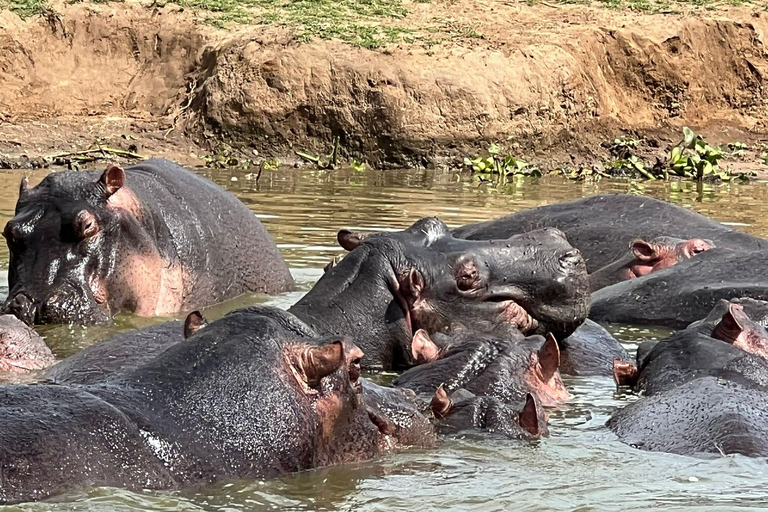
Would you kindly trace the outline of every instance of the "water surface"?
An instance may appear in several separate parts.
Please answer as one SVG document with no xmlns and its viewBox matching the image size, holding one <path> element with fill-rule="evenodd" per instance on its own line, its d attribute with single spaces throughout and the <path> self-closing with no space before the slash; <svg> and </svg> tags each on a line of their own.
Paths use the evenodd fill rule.
<svg viewBox="0 0 768 512">
<path fill-rule="evenodd" d="M 447 439 L 434 451 L 415 450 L 365 463 L 317 470 L 268 481 L 231 482 L 210 488 L 177 492 L 134 492 L 102 488 L 60 497 L 52 501 L 6 508 L 2 510 L 176 511 L 219 510 L 349 510 L 362 511 L 417 510 L 541 511 L 644 510 L 653 507 L 675 510 L 768 509 L 768 467 L 765 460 L 734 456 L 701 459 L 643 452 L 619 443 L 603 425 L 613 411 L 634 398 L 617 393 L 610 378 L 565 378 L 574 398 L 566 406 L 550 411 L 551 437 L 530 444 L 479 436 Z M 452 227 L 492 218 L 526 208 L 607 192 L 640 193 L 677 203 L 758 236 L 768 236 L 768 186 L 764 183 L 720 186 L 657 182 L 641 186 L 624 181 L 574 182 L 556 177 L 516 181 L 508 185 L 480 184 L 467 176 L 430 171 L 378 172 L 283 170 L 264 172 L 258 182 L 252 172 L 202 169 L 201 173 L 233 192 L 259 216 L 278 244 L 298 281 L 301 290 L 276 297 L 248 296 L 205 310 L 206 317 L 216 318 L 232 308 L 256 302 L 288 307 L 317 280 L 330 258 L 343 252 L 335 243 L 336 232 L 342 228 L 362 230 L 393 230 L 405 228 L 421 217 L 435 214 Z M 64 357 L 112 333 L 165 320 L 121 315 L 115 326 L 107 328 L 47 327 L 41 329 L 58 357 Z M 20 174 L 0 172 L 0 224 L 12 216 Z M 639 340 L 664 336 L 666 331 L 616 325 L 609 328 L 632 349 Z M 42 171 L 29 174 L 33 185 L 47 173 Z M 8 255 L 4 246 L 0 250 L 0 260 L 5 266 Z M 0 281 L 0 293 L 8 293 L 4 275 Z"/>
</svg>

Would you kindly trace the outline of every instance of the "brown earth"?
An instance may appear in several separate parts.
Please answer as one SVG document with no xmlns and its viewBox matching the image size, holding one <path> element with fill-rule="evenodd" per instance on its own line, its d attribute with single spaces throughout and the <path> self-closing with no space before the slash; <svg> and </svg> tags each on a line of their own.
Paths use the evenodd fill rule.
<svg viewBox="0 0 768 512">
<path fill-rule="evenodd" d="M 267 26 L 238 26 L 230 32 L 202 24 L 194 13 L 172 6 L 157 8 L 131 3 L 56 5 L 51 13 L 24 21 L 8 11 L 0 12 L 0 153 L 15 158 L 90 147 L 96 142 L 189 162 L 225 141 L 246 153 L 295 160 L 294 150 L 325 153 L 338 136 L 343 157 L 363 159 L 377 167 L 439 165 L 498 141 L 546 168 L 592 162 L 607 155 L 601 143 L 624 134 L 649 138 L 648 157 L 677 142 L 684 124 L 699 130 L 714 142 L 766 142 L 768 53 L 765 43 L 768 13 L 741 6 L 684 15 L 647 15 L 581 6 L 556 6 L 477 0 L 409 4 L 408 24 L 425 27 L 437 19 L 461 20 L 483 33 L 483 38 L 454 35 L 436 45 L 400 44 L 373 51 L 332 41 L 296 42 L 290 29 Z"/>
</svg>

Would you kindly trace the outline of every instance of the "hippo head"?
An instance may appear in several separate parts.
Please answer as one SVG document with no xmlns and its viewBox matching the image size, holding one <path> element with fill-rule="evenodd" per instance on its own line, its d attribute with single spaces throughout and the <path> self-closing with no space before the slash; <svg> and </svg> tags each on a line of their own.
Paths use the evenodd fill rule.
<svg viewBox="0 0 768 512">
<path fill-rule="evenodd" d="M 36 332 L 12 315 L 0 315 L 0 371 L 21 372 L 44 369 L 52 365 L 55 359 L 51 351 L 40 336 Z"/>
<path fill-rule="evenodd" d="M 559 372 L 560 356 L 557 342 L 551 334 L 544 338 L 538 335 L 512 340 L 505 336 L 471 334 L 452 337 L 435 336 L 438 343 L 434 342 L 425 331 L 420 330 L 415 333 L 412 345 L 414 359 L 421 364 L 404 372 L 396 382 L 396 386 L 408 388 L 420 393 L 432 393 L 440 386 L 449 394 L 461 388 L 480 396 L 492 396 L 506 403 L 523 400 L 528 393 L 534 395 L 540 403 L 546 406 L 556 406 L 570 397 Z"/>
<path fill-rule="evenodd" d="M 712 331 L 712 337 L 728 343 L 768 361 L 768 332 L 765 327 L 758 323 L 749 316 L 742 305 L 737 303 L 728 303 L 727 309 L 719 322 Z"/>
<path fill-rule="evenodd" d="M 343 231 L 337 236 L 342 246 L 354 252 L 364 247 L 387 249 L 396 278 L 393 288 L 407 314 L 412 332 L 420 328 L 430 333 L 438 332 L 449 333 L 458 328 L 488 332 L 504 325 L 512 325 L 524 333 L 552 333 L 559 337 L 566 337 L 585 319 L 589 308 L 589 286 L 585 263 L 579 251 L 569 244 L 562 232 L 553 228 L 546 228 L 500 240 L 467 240 L 454 238 L 444 223 L 436 218 L 423 218 L 403 232 L 362 234 Z"/>
<path fill-rule="evenodd" d="M 690 258 L 715 246 L 712 242 L 697 238 L 686 240 L 661 236 L 649 241 L 642 239 L 637 239 L 632 242 L 630 249 L 633 259 L 628 267 L 630 278 L 638 277 L 670 267 L 682 261 Z"/>
<path fill-rule="evenodd" d="M 481 430 L 501 435 L 513 439 L 530 439 L 548 435 L 547 417 L 532 395 L 526 395 L 523 405 L 519 412 L 495 397 L 477 396 L 466 390 L 460 389 L 450 394 L 441 386 L 436 392 L 430 403 L 430 408 L 439 422 L 441 432 L 448 434 L 455 434 L 472 430 Z"/>
<path fill-rule="evenodd" d="M 120 228 L 121 217 L 115 210 L 115 195 L 125 183 L 125 172 L 117 165 L 110 165 L 99 178 L 92 173 L 66 172 L 49 174 L 37 187 L 30 188 L 25 178 L 22 182 L 14 217 L 6 224 L 3 234 L 6 239 L 10 255 L 8 280 L 10 293 L 3 309 L 27 323 L 108 323 L 112 317 L 106 281 L 116 270 L 116 233 Z"/>
</svg>

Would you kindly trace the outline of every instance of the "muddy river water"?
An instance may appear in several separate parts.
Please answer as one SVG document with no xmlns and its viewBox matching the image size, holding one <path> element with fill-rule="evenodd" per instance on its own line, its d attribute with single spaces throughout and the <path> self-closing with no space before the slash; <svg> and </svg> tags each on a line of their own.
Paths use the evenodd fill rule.
<svg viewBox="0 0 768 512">
<path fill-rule="evenodd" d="M 209 488 L 174 492 L 131 492 L 103 487 L 64 496 L 51 501 L 1 509 L 5 510 L 172 511 L 217 510 L 343 510 L 368 511 L 411 510 L 498 510 L 539 511 L 645 510 L 658 507 L 667 510 L 707 510 L 768 509 L 768 466 L 765 459 L 732 456 L 704 459 L 641 452 L 619 443 L 603 425 L 614 409 L 633 399 L 617 393 L 610 378 L 565 378 L 574 398 L 561 408 L 550 411 L 551 437 L 530 444 L 482 436 L 446 439 L 433 451 L 415 450 L 361 464 L 321 469 L 274 480 L 233 482 Z M 467 176 L 426 171 L 392 172 L 313 171 L 289 169 L 263 173 L 258 183 L 248 171 L 199 170 L 232 192 L 256 213 L 278 243 L 302 290 L 277 297 L 249 296 L 206 310 L 208 318 L 216 318 L 234 307 L 259 302 L 286 307 L 295 301 L 318 279 L 327 260 L 343 251 L 334 244 L 337 229 L 400 230 L 424 215 L 437 215 L 451 226 L 489 219 L 530 207 L 606 192 L 640 193 L 677 203 L 759 236 L 768 237 L 768 183 L 717 186 L 658 182 L 640 186 L 623 181 L 571 182 L 555 176 L 503 185 L 480 185 Z M 40 330 L 60 358 L 115 332 L 164 320 L 139 318 L 124 314 L 111 328 L 49 327 Z M 0 174 L 0 224 L 12 216 L 18 188 L 19 173 Z M 666 332 L 617 325 L 609 327 L 631 349 L 639 339 L 663 336 Z M 4 269 L 0 281 L 0 295 L 8 294 Z M 30 173 L 30 182 L 37 183 L 47 172 Z M 7 253 L 4 244 L 0 250 L 1 265 L 7 266 Z"/>
</svg>

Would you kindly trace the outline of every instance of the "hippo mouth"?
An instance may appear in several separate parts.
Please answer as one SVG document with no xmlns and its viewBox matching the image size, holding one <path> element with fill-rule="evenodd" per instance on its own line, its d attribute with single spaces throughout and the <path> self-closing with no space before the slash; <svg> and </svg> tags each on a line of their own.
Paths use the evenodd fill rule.
<svg viewBox="0 0 768 512">
<path fill-rule="evenodd" d="M 500 323 L 511 325 L 520 331 L 525 334 L 535 331 L 539 327 L 539 322 L 529 314 L 527 310 L 514 298 L 509 295 L 503 294 L 495 294 L 485 299 L 485 302 L 492 304 L 492 308 L 496 311 L 497 318 Z"/>
</svg>

